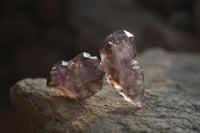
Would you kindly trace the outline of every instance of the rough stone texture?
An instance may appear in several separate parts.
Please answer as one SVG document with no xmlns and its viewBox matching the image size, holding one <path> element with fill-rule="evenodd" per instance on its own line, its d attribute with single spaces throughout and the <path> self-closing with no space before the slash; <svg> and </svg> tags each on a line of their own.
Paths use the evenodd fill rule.
<svg viewBox="0 0 200 133">
<path fill-rule="evenodd" d="M 112 133 L 136 132 L 153 133 L 157 132 L 172 133 L 196 133 L 200 132 L 200 88 L 199 90 L 200 82 L 200 54 L 178 53 L 164 51 L 159 49 L 146 51 L 143 55 L 138 56 L 140 63 L 144 70 L 146 88 L 144 106 L 140 109 L 125 101 L 119 93 L 109 84 L 105 83 L 104 88 L 94 96 L 81 102 L 75 102 L 71 103 L 68 99 L 64 99 L 52 90 L 46 87 L 46 79 L 26 79 L 19 82 L 10 90 L 10 96 L 14 107 L 22 123 L 25 132 L 34 133 L 42 133 L 46 132 L 51 133 L 91 132 L 99 133 L 103 132 L 107 133 L 114 132 Z"/>
</svg>

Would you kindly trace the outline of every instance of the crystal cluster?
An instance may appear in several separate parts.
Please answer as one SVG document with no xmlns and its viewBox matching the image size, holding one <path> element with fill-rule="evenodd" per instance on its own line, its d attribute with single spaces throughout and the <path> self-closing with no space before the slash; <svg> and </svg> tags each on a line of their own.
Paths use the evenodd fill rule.
<svg viewBox="0 0 200 133">
<path fill-rule="evenodd" d="M 144 98 L 144 79 L 143 72 L 137 61 L 135 60 L 136 54 L 136 47 L 134 41 L 134 36 L 130 33 L 124 30 L 120 30 L 111 34 L 106 38 L 104 42 L 104 46 L 100 49 L 100 53 L 102 64 L 96 56 L 92 57 L 88 53 L 84 52 L 80 54 L 73 59 L 68 62 L 64 61 L 60 61 L 54 65 L 55 66 L 51 69 L 50 76 L 47 81 L 47 85 L 62 95 L 69 98 L 76 100 L 81 100 L 89 97 L 93 95 L 98 92 L 102 88 L 103 84 L 103 80 L 104 74 L 106 74 L 106 78 L 108 82 L 114 86 L 115 88 L 124 98 L 126 100 L 141 107 L 142 106 L 142 102 Z"/>
<path fill-rule="evenodd" d="M 103 64 L 104 70 L 106 74 L 107 81 L 113 85 L 116 89 L 124 98 L 126 100 L 139 106 L 143 105 L 142 104 L 142 101 L 144 97 L 144 79 L 142 70 L 137 61 L 134 59 L 136 55 L 136 47 L 134 41 L 134 36 L 130 33 L 124 30 L 120 30 L 115 32 L 111 34 L 106 38 L 104 42 L 104 46 L 100 49 L 101 60 Z"/>
<path fill-rule="evenodd" d="M 89 97 L 93 95 L 98 92 L 102 88 L 103 84 L 103 79 L 104 73 L 101 69 L 101 64 L 97 57 L 96 56 L 92 57 L 88 53 L 84 52 L 83 52 L 68 62 L 64 61 L 60 61 L 54 65 L 51 70 L 50 75 L 50 76 L 47 81 L 47 86 L 51 87 L 53 89 L 63 95 L 69 98 L 76 100 L 81 100 Z"/>
</svg>

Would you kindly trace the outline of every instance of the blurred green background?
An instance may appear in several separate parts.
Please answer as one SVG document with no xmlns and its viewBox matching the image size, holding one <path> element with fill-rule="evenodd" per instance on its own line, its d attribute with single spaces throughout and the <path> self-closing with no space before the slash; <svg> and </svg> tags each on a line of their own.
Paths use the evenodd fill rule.
<svg viewBox="0 0 200 133">
<path fill-rule="evenodd" d="M 9 89 L 19 80 L 28 77 L 34 78 L 37 77 L 47 77 L 50 69 L 53 64 L 59 60 L 68 60 L 72 58 L 82 51 L 88 52 L 92 55 L 99 55 L 98 49 L 101 45 L 106 36 L 116 30 L 125 29 L 135 35 L 138 53 L 139 53 L 150 47 L 161 47 L 167 50 L 180 51 L 189 51 L 191 52 L 200 50 L 200 1 L 196 0 L 108 0 L 35 0 L 1 0 L 0 3 L 0 85 L 0 105 L 1 109 L 0 114 L 0 132 L 5 133 L 20 132 L 20 128 L 16 116 L 9 100 Z"/>
</svg>

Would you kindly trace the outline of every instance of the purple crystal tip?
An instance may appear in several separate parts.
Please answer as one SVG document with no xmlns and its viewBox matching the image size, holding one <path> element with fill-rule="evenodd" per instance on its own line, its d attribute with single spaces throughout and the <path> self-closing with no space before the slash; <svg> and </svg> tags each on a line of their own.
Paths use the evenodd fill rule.
<svg viewBox="0 0 200 133">
<path fill-rule="evenodd" d="M 101 68 L 102 67 L 100 62 L 96 56 L 93 56 L 93 57 L 89 54 L 85 52 L 83 52 L 68 62 L 64 61 L 61 61 L 57 62 L 51 70 L 50 75 L 47 81 L 47 86 L 51 87 L 53 89 L 58 92 L 62 95 L 69 98 L 77 100 L 81 100 L 89 97 L 93 95 L 102 89 L 104 72 Z"/>
<path fill-rule="evenodd" d="M 127 31 L 123 30 L 119 30 L 111 34 L 106 38 L 104 42 L 104 46 L 100 49 L 100 53 L 101 59 L 106 76 L 108 82 L 112 84 L 115 88 L 124 98 L 126 100 L 139 106 L 140 107 L 142 106 L 142 102 L 144 98 L 144 79 L 143 72 L 139 64 L 135 59 L 136 55 L 136 46 L 134 40 L 134 35 L 133 35 Z"/>
</svg>

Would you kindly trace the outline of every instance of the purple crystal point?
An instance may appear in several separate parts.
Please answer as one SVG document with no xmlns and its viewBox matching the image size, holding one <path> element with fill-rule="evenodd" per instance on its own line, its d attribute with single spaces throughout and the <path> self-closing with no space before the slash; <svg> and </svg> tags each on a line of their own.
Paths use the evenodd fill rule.
<svg viewBox="0 0 200 133">
<path fill-rule="evenodd" d="M 142 106 L 142 102 L 144 98 L 144 79 L 143 72 L 137 61 L 135 60 L 134 59 L 136 55 L 136 47 L 134 41 L 134 36 L 130 33 L 124 30 L 120 30 L 111 34 L 106 38 L 104 42 L 104 46 L 100 49 L 100 54 L 103 66 L 106 73 L 106 77 L 108 82 L 112 84 L 116 89 L 124 98 L 126 100 L 139 106 L 140 107 Z"/>
<path fill-rule="evenodd" d="M 97 57 L 96 56 L 92 57 L 89 53 L 83 52 L 68 62 L 64 61 L 60 61 L 54 65 L 51 70 L 50 75 L 50 76 L 47 81 L 47 86 L 51 87 L 53 89 L 63 95 L 69 98 L 77 100 L 81 100 L 89 97 L 93 95 L 98 92 L 102 88 L 103 84 L 103 79 L 104 73 L 101 69 L 101 64 Z"/>
</svg>

